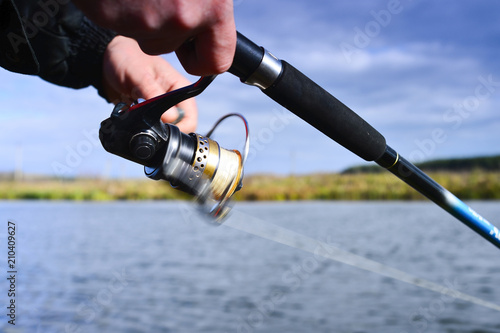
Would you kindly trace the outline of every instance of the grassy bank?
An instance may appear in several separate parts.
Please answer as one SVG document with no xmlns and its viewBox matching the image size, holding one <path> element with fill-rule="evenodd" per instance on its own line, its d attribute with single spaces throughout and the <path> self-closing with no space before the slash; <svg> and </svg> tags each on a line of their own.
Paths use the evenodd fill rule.
<svg viewBox="0 0 500 333">
<path fill-rule="evenodd" d="M 264 200 L 278 201 L 291 200 L 420 200 L 424 198 L 400 180 L 387 172 L 381 173 L 335 174 L 322 174 L 282 177 L 266 175 L 245 177 L 243 189 L 235 195 L 235 199 L 251 201 Z M 155 200 L 188 199 L 187 195 L 173 189 L 167 183 L 148 180 L 107 180 L 85 179 L 66 180 L 48 179 L 36 179 L 27 181 L 0 180 L 0 199 L 35 199 L 58 200 L 94 200 L 98 201 L 115 200 Z M 462 199 L 474 199 L 481 200 L 500 199 L 500 172 L 473 171 L 471 172 L 442 172 L 430 173 L 431 177 Z"/>
<path fill-rule="evenodd" d="M 64 180 L 52 179 L 38 179 L 26 181 L 0 181 L 0 199 L 30 199 L 53 200 L 89 200 L 98 201 L 121 200 L 155 200 L 186 199 L 188 196 L 172 188 L 164 182 L 157 182 L 150 180 L 109 180 L 87 179 Z"/>
<path fill-rule="evenodd" d="M 370 173 L 348 174 L 322 174 L 293 177 L 283 177 L 255 176 L 250 178 L 245 182 L 243 190 L 237 193 L 236 197 L 241 200 L 420 200 L 424 199 L 422 195 L 388 172 L 374 174 Z M 430 173 L 431 177 L 460 198 L 467 199 L 478 199 L 483 200 L 500 199 L 500 172 L 484 172 L 455 173 Z"/>
</svg>

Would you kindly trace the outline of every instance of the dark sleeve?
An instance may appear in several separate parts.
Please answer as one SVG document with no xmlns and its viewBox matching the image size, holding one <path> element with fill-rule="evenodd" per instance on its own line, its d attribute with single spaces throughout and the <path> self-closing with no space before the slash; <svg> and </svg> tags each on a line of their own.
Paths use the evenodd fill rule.
<svg viewBox="0 0 500 333">
<path fill-rule="evenodd" d="M 55 84 L 78 89 L 92 85 L 97 88 L 102 96 L 102 58 L 108 44 L 114 37 L 115 33 L 97 26 L 83 15 L 72 3 L 66 0 L 0 0 L 2 7 L 4 2 L 10 2 L 17 11 L 18 20 L 21 24 L 23 31 L 18 31 L 18 39 L 12 34 L 7 39 L 14 53 L 19 52 L 20 48 L 27 46 L 31 48 L 34 58 L 34 62 L 38 64 L 38 70 L 36 74 L 45 80 Z M 23 73 L 17 68 L 6 66 L 7 69 Z M 26 39 L 22 40 L 22 32 Z M 8 26 L 13 26 L 10 21 Z"/>
<path fill-rule="evenodd" d="M 0 66 L 11 71 L 24 74 L 37 74 L 39 71 L 39 65 L 36 58 L 27 36 L 18 11 L 12 0 L 0 0 Z"/>
</svg>

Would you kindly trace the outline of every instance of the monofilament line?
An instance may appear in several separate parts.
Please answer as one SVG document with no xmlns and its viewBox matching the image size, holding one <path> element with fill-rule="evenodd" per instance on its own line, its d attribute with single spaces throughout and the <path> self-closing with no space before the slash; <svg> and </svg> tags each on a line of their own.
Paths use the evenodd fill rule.
<svg viewBox="0 0 500 333">
<path fill-rule="evenodd" d="M 495 304 L 433 282 L 416 277 L 412 275 L 386 265 L 348 252 L 326 243 L 295 232 L 233 209 L 231 215 L 223 225 L 266 239 L 279 243 L 339 262 L 388 277 L 397 280 L 457 299 L 465 301 L 498 311 L 500 311 L 500 306 Z"/>
</svg>

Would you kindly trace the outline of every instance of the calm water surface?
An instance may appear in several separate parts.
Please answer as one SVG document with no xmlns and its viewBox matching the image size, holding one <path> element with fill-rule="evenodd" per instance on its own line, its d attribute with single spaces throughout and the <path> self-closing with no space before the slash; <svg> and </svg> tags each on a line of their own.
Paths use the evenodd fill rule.
<svg viewBox="0 0 500 333">
<path fill-rule="evenodd" d="M 66 202 L 0 202 L 0 244 L 1 268 L 0 299 L 4 305 L 8 302 L 6 231 L 8 220 L 15 221 L 17 227 L 16 326 L 8 325 L 5 306 L 0 319 L 0 332 L 126 332 L 378 332 L 391 333 L 434 332 L 500 332 L 500 312 L 454 299 L 404 283 L 337 262 L 317 259 L 311 254 L 224 226 L 213 227 L 197 218 L 189 204 L 177 202 L 74 203 Z M 500 251 L 431 203 L 355 202 L 307 202 L 302 203 L 236 203 L 236 210 L 311 237 L 334 244 L 340 248 L 417 276 L 458 290 L 499 305 Z M 492 221 L 500 225 L 500 202 L 471 202 L 472 207 Z"/>
</svg>

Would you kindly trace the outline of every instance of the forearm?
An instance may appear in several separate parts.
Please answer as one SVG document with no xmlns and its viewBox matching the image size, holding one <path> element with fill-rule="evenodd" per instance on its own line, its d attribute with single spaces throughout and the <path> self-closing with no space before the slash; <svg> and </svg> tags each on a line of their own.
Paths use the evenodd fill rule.
<svg viewBox="0 0 500 333">
<path fill-rule="evenodd" d="M 14 0 L 15 8 L 7 8 L 11 10 L 17 9 L 17 13 L 8 13 L 13 18 L 17 18 L 17 23 L 22 24 L 24 31 L 10 22 L 8 28 L 2 32 L 7 38 L 2 41 L 8 45 L 2 45 L 2 54 L 8 50 L 15 56 L 5 56 L 2 65 L 9 70 L 22 73 L 36 74 L 45 80 L 58 85 L 76 88 L 80 88 L 92 85 L 100 90 L 102 82 L 102 58 L 107 45 L 115 34 L 109 30 L 101 28 L 90 21 L 71 3 L 63 5 L 54 0 L 37 1 L 27 0 Z M 29 71 L 14 61 L 16 57 L 21 58 L 30 56 L 39 64 L 37 72 Z M 27 48 L 33 51 L 31 55 L 26 52 L 21 56 L 20 51 Z M 10 0 L 2 0 L 2 8 L 6 2 L 10 3 Z"/>
</svg>

